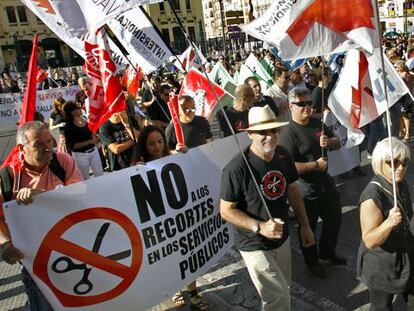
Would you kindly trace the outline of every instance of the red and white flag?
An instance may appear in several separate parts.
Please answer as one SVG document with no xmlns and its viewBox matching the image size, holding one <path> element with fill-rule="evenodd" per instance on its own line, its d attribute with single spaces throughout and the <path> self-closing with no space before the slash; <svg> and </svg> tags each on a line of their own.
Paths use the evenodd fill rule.
<svg viewBox="0 0 414 311">
<path fill-rule="evenodd" d="M 206 77 L 200 72 L 192 67 L 188 73 L 182 83 L 181 88 L 179 95 L 187 95 L 192 96 L 195 102 L 196 115 L 205 117 L 206 119 L 210 119 L 214 117 L 214 113 L 217 109 L 216 110 L 218 102 Z M 233 97 L 217 84 L 215 82 L 211 81 L 216 94 L 220 101 L 222 101 L 222 105 L 229 105 L 231 102 Z"/>
<path fill-rule="evenodd" d="M 345 65 L 341 72 L 337 83 L 328 100 L 329 107 L 341 123 L 350 130 L 358 129 L 374 120 L 385 112 L 389 106 L 390 107 L 409 91 L 405 84 L 400 77 L 388 59 L 384 55 L 385 63 L 385 77 L 388 96 L 388 105 L 385 96 L 381 60 L 379 48 L 376 48 L 372 56 L 358 50 L 352 50 L 348 52 L 346 59 Z"/>
<path fill-rule="evenodd" d="M 135 69 L 131 66 L 126 69 L 121 82 L 122 86 L 123 86 L 127 89 L 128 93 L 132 95 L 135 98 L 137 94 L 139 87 L 139 81 L 144 77 L 144 73 L 141 68 L 137 65 L 136 65 Z"/>
<path fill-rule="evenodd" d="M 125 110 L 126 102 L 120 81 L 116 73 L 116 66 L 112 59 L 108 48 L 108 44 L 105 31 L 102 27 L 100 30 L 90 33 L 85 39 L 85 50 L 86 58 L 84 68 L 85 72 L 89 78 L 88 83 L 89 115 L 89 127 L 95 134 L 99 128 L 113 113 Z"/>
<path fill-rule="evenodd" d="M 203 55 L 200 50 L 196 47 L 196 51 L 190 45 L 180 56 L 178 56 L 179 62 L 177 59 L 174 63 L 174 64 L 179 70 L 188 72 L 193 67 L 201 71 L 201 67 L 207 62 L 207 60 Z"/>
<path fill-rule="evenodd" d="M 47 70 L 43 70 L 40 66 L 37 66 L 36 81 L 38 83 L 42 83 L 48 76 L 48 72 Z"/>
<path fill-rule="evenodd" d="M 34 120 L 34 116 L 36 108 L 36 85 L 38 66 L 37 64 L 38 60 L 38 36 L 39 35 L 35 34 L 33 40 L 32 52 L 31 55 L 27 75 L 27 86 L 25 90 L 24 97 L 21 109 L 20 119 L 18 123 L 18 127 L 22 126 L 26 123 Z M 21 167 L 23 159 L 18 147 L 16 145 L 10 153 L 2 165 L 1 168 L 8 166 L 12 166 L 19 170 Z"/>
<path fill-rule="evenodd" d="M 344 51 L 359 46 L 370 53 L 379 45 L 378 32 L 376 28 L 376 0 L 298 0 L 296 1 L 275 1 L 263 15 L 252 22 L 241 27 L 243 31 L 254 37 L 277 46 L 283 59 L 294 59 L 311 57 Z"/>
</svg>

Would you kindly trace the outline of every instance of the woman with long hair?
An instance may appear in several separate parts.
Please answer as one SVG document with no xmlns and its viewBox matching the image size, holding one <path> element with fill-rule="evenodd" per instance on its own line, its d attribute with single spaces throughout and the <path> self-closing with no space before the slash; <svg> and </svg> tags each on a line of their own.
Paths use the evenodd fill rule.
<svg viewBox="0 0 414 311">
<path fill-rule="evenodd" d="M 145 163 L 161 158 L 170 154 L 169 148 L 166 142 L 166 138 L 164 132 L 158 127 L 154 125 L 149 125 L 144 127 L 141 131 L 135 148 L 133 157 L 132 164 L 140 163 L 141 162 Z"/>
<path fill-rule="evenodd" d="M 84 118 L 82 114 L 82 109 L 73 101 L 68 101 L 63 107 L 64 114 L 66 119 L 66 123 L 64 132 L 69 149 L 70 149 L 79 169 L 83 176 L 84 180 L 89 179 L 89 169 L 91 168 L 95 177 L 103 175 L 103 169 L 98 150 L 96 146 L 100 141 L 99 137 L 91 132 L 88 127 L 88 123 Z"/>
<path fill-rule="evenodd" d="M 52 106 L 52 112 L 49 119 L 49 128 L 51 131 L 55 129 L 59 129 L 59 139 L 57 147 L 57 151 L 62 152 L 69 153 L 70 155 L 70 152 L 66 144 L 66 141 L 64 133 L 66 124 L 63 113 L 63 106 L 66 102 L 64 98 L 60 97 L 56 99 L 55 99 Z"/>
</svg>

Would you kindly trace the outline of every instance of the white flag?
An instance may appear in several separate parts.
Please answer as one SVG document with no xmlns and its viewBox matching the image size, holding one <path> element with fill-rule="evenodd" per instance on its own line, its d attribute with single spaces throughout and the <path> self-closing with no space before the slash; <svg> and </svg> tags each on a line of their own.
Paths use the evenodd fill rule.
<svg viewBox="0 0 414 311">
<path fill-rule="evenodd" d="M 131 62 L 139 64 L 140 68 L 147 74 L 158 69 L 162 64 L 168 60 L 172 53 L 152 24 L 140 7 L 137 7 L 121 14 L 108 23 L 109 26 L 120 42 L 128 52 Z"/>
<path fill-rule="evenodd" d="M 95 31 L 107 22 L 115 17 L 119 14 L 125 11 L 143 4 L 146 0 L 25 0 L 25 2 L 30 2 L 44 11 L 54 15 L 58 18 L 62 28 L 74 35 L 84 34 L 90 31 Z"/>
<path fill-rule="evenodd" d="M 263 41 L 271 43 L 279 48 L 281 55 L 284 59 L 292 59 L 312 57 L 351 49 L 356 44 L 360 46 L 371 53 L 379 45 L 378 34 L 375 25 L 375 11 L 376 1 L 370 0 L 284 0 L 282 1 L 275 1 L 263 15 L 247 25 L 240 26 L 244 32 Z"/>
<path fill-rule="evenodd" d="M 179 56 L 178 57 L 180 61 L 176 60 L 173 65 L 178 68 L 180 70 L 189 72 L 189 70 L 193 67 L 201 71 L 201 66 L 207 62 L 207 60 L 198 48 L 196 46 L 196 51 L 191 47 L 193 46 L 190 46 Z"/>
<path fill-rule="evenodd" d="M 358 50 L 352 50 L 348 52 L 344 68 L 342 70 L 337 83 L 328 100 L 328 106 L 342 124 L 349 129 L 357 129 L 369 123 L 385 112 L 387 108 L 387 103 L 385 98 L 380 51 L 378 47 L 372 56 Z M 385 61 L 385 77 L 388 96 L 388 106 L 390 107 L 396 103 L 402 96 L 409 92 L 407 87 L 386 57 L 384 55 Z"/>
</svg>

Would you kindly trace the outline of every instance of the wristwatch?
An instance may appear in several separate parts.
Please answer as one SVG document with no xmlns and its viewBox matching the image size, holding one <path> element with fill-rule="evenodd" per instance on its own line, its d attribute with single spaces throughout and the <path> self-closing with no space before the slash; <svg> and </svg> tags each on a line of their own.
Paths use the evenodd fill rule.
<svg viewBox="0 0 414 311">
<path fill-rule="evenodd" d="M 260 223 L 258 220 L 255 225 L 251 227 L 251 231 L 252 230 L 254 234 L 259 234 L 260 230 Z"/>
</svg>

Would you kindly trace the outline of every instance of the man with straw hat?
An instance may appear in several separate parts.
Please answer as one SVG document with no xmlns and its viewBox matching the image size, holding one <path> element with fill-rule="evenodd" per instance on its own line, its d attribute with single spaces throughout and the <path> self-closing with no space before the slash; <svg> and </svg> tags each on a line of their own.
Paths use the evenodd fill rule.
<svg viewBox="0 0 414 311">
<path fill-rule="evenodd" d="M 223 218 L 236 226 L 235 244 L 238 248 L 245 262 L 252 280 L 262 300 L 263 310 L 275 310 L 279 311 L 290 310 L 290 300 L 289 285 L 291 281 L 291 260 L 290 243 L 288 237 L 288 211 L 287 198 L 294 209 L 301 225 L 301 233 L 302 243 L 306 246 L 314 244 L 314 238 L 305 212 L 301 194 L 296 182 L 298 175 L 293 160 L 286 149 L 277 145 L 280 127 L 289 123 L 283 122 L 278 122 L 271 108 L 267 105 L 263 107 L 251 107 L 248 117 L 249 126 L 246 130 L 252 142 L 250 146 L 234 158 L 224 169 L 222 176 L 220 210 Z"/>
</svg>

